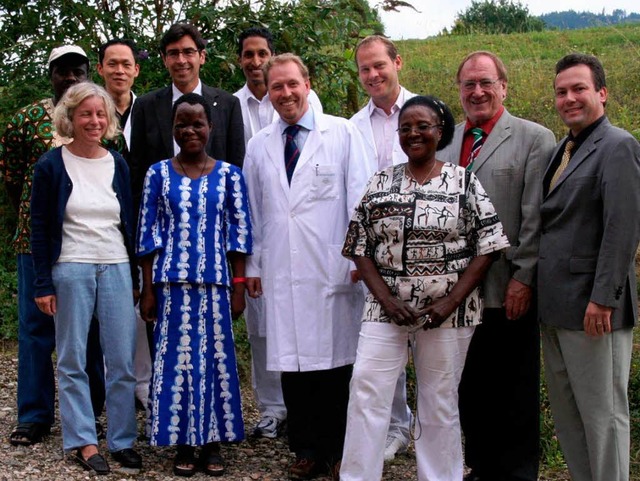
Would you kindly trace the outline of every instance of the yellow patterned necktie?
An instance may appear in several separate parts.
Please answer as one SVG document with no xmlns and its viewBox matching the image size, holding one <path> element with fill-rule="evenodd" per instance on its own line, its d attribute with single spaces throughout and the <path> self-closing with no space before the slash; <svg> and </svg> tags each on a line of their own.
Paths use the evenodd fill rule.
<svg viewBox="0 0 640 481">
<path fill-rule="evenodd" d="M 565 145 L 565 146 L 561 161 L 556 170 L 550 182 L 550 191 L 554 187 L 559 178 L 566 168 L 570 160 L 573 148 L 575 146 L 575 142 L 572 140 L 568 140 Z"/>
</svg>

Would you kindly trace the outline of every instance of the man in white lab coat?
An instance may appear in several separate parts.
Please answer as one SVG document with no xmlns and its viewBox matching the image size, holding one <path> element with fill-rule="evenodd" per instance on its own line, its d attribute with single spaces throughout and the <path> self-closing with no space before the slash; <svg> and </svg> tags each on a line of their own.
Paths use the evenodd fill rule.
<svg viewBox="0 0 640 481">
<path fill-rule="evenodd" d="M 253 431 L 254 436 L 275 438 L 285 430 L 286 410 L 282 393 L 280 371 L 267 371 L 266 325 L 263 310 L 262 298 L 254 299 L 248 296 L 244 315 L 251 352 L 251 362 L 252 386 L 260 417 Z M 246 80 L 245 85 L 234 94 L 240 101 L 244 126 L 244 138 L 246 144 L 259 131 L 280 118 L 269 97 L 262 67 L 274 54 L 272 33 L 263 27 L 251 27 L 240 34 L 238 41 L 238 59 Z M 322 106 L 315 92 L 311 90 L 307 100 L 315 112 L 322 112 Z"/>
<path fill-rule="evenodd" d="M 362 134 L 368 153 L 367 158 L 375 172 L 391 166 L 407 162 L 407 156 L 401 149 L 397 132 L 399 112 L 405 102 L 416 95 L 400 85 L 398 75 L 404 63 L 393 42 L 383 36 L 371 35 L 361 40 L 356 47 L 355 54 L 360 83 L 370 96 L 369 102 L 350 119 Z M 411 438 L 411 412 L 407 404 L 406 385 L 406 371 L 403 370 L 397 382 L 392 407 L 391 418 L 386 440 L 384 456 L 385 461 L 393 460 L 396 454 L 406 452 Z"/>
<path fill-rule="evenodd" d="M 346 120 L 316 112 L 309 106 L 307 98 L 310 88 L 308 71 L 300 59 L 291 53 L 271 57 L 264 68 L 270 99 L 280 119 L 259 132 L 249 141 L 244 167 L 251 208 L 254 231 L 254 255 L 247 259 L 247 289 L 252 297 L 264 295 L 267 336 L 267 369 L 282 371 L 282 388 L 288 415 L 290 449 L 296 454 L 296 460 L 289 469 L 290 479 L 309 479 L 328 471 L 337 480 L 345 432 L 349 382 L 356 351 L 363 297 L 359 285 L 355 283 L 354 266 L 341 256 L 341 249 L 353 206 L 359 201 L 371 171 L 365 159 L 366 152 L 360 135 L 352 124 Z"/>
</svg>

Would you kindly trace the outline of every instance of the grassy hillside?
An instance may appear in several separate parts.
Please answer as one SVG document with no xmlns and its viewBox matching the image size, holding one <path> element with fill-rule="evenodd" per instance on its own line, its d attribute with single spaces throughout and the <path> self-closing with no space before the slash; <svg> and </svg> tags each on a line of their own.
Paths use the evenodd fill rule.
<svg viewBox="0 0 640 481">
<path fill-rule="evenodd" d="M 462 120 L 462 114 L 455 81 L 455 76 L 459 62 L 471 51 L 481 49 L 492 51 L 501 57 L 505 63 L 509 74 L 508 93 L 505 105 L 512 114 L 538 122 L 550 128 L 559 138 L 566 133 L 555 111 L 552 85 L 555 63 L 567 53 L 578 52 L 593 54 L 599 57 L 605 68 L 609 93 L 607 112 L 613 124 L 628 130 L 640 140 L 640 24 L 582 30 L 537 32 L 526 34 L 435 37 L 427 40 L 397 42 L 404 61 L 401 82 L 408 89 L 417 93 L 436 95 L 449 104 L 457 119 Z"/>
</svg>

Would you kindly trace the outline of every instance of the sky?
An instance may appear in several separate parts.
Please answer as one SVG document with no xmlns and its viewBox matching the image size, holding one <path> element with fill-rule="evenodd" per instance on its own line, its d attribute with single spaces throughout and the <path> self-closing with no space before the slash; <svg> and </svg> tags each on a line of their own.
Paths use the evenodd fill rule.
<svg viewBox="0 0 640 481">
<path fill-rule="evenodd" d="M 395 40 L 406 39 L 424 38 L 438 34 L 445 27 L 450 29 L 454 22 L 457 13 L 465 11 L 471 4 L 471 0 L 405 0 L 417 9 L 419 13 L 409 8 L 401 8 L 399 12 L 383 12 L 380 8 L 379 13 L 385 28 L 385 34 Z M 522 5 L 528 7 L 530 14 L 537 16 L 548 12 L 573 10 L 578 12 L 587 10 L 593 12 L 600 13 L 604 10 L 606 14 L 610 14 L 616 9 L 624 10 L 628 13 L 635 12 L 640 13 L 640 6 L 637 0 L 590 0 L 586 2 L 582 0 L 539 0 L 535 1 L 519 0 Z M 380 0 L 368 0 L 371 5 L 375 7 Z M 584 7 L 587 2 L 589 7 Z"/>
</svg>

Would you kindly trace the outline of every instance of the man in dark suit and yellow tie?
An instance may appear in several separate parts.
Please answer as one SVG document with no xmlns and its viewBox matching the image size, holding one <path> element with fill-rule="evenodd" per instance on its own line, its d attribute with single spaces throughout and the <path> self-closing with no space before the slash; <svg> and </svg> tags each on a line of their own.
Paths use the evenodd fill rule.
<svg viewBox="0 0 640 481">
<path fill-rule="evenodd" d="M 633 341 L 632 330 L 637 318 L 637 298 L 634 258 L 640 237 L 640 146 L 630 133 L 611 125 L 605 114 L 607 92 L 604 69 L 598 59 L 590 55 L 569 54 L 557 63 L 554 85 L 556 109 L 570 132 L 556 147 L 544 177 L 541 211 L 542 228 L 538 268 L 539 312 L 547 384 L 557 434 L 573 481 L 629 481 L 630 424 L 627 390 Z"/>
</svg>

